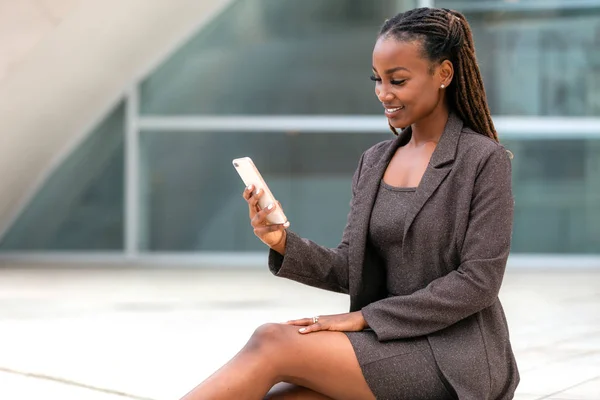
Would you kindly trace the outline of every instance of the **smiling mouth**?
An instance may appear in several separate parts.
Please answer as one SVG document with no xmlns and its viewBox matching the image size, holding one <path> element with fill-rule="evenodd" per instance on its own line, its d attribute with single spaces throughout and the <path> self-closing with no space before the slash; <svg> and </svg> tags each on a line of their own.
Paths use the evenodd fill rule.
<svg viewBox="0 0 600 400">
<path fill-rule="evenodd" d="M 401 107 L 391 108 L 385 108 L 385 112 L 388 114 L 392 114 L 396 112 L 404 109 L 406 107 L 404 106 L 399 106 Z"/>
</svg>

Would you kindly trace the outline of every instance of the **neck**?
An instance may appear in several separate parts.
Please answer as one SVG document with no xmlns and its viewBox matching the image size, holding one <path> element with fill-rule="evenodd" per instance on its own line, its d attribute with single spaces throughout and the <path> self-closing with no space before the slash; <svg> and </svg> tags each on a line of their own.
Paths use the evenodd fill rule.
<svg viewBox="0 0 600 400">
<path fill-rule="evenodd" d="M 432 113 L 411 125 L 412 131 L 412 136 L 409 144 L 417 147 L 430 142 L 438 143 L 444 131 L 449 115 L 449 111 L 447 107 L 436 107 Z"/>
</svg>

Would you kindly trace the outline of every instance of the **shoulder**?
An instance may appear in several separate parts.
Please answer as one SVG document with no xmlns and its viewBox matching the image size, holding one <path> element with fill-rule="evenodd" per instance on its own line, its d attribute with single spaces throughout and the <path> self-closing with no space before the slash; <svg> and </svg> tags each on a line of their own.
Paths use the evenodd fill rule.
<svg viewBox="0 0 600 400">
<path fill-rule="evenodd" d="M 386 140 L 378 143 L 374 145 L 369 148 L 363 153 L 361 158 L 363 167 L 369 167 L 373 165 L 380 160 L 381 156 L 385 153 L 386 149 L 393 144 L 396 139 L 392 138 L 393 139 Z"/>
<path fill-rule="evenodd" d="M 480 155 L 485 158 L 500 149 L 504 149 L 504 146 L 487 136 L 479 133 L 467 127 L 463 127 L 458 146 L 458 155 L 459 157 L 466 153 L 472 156 Z"/>
<path fill-rule="evenodd" d="M 460 161 L 476 165 L 481 167 L 491 159 L 503 160 L 510 164 L 511 153 L 501 144 L 492 139 L 469 128 L 463 127 L 458 145 L 456 159 Z"/>
</svg>

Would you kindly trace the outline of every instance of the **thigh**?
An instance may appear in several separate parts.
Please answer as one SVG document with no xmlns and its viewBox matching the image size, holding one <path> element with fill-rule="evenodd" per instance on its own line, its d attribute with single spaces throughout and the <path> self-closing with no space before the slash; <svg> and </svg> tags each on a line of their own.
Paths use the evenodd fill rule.
<svg viewBox="0 0 600 400">
<path fill-rule="evenodd" d="M 353 348 L 347 336 L 341 332 L 317 332 L 304 335 L 298 333 L 298 327 L 284 324 L 269 324 L 257 329 L 255 346 L 256 345 L 269 353 L 268 357 L 272 360 L 272 367 L 277 373 L 279 381 L 286 382 L 307 388 L 335 399 L 344 400 L 376 400 L 364 378 Z"/>
</svg>

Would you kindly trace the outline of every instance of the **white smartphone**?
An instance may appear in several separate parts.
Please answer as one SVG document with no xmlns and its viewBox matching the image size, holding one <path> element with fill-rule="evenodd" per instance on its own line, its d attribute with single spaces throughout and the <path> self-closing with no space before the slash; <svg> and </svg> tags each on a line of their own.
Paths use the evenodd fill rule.
<svg viewBox="0 0 600 400">
<path fill-rule="evenodd" d="M 267 215 L 267 222 L 270 224 L 283 224 L 287 222 L 287 218 L 268 187 L 262 176 L 256 167 L 251 158 L 247 157 L 239 158 L 232 161 L 234 167 L 247 187 L 253 185 L 255 190 L 262 189 L 264 193 L 262 197 L 259 199 L 258 206 L 262 209 L 272 203 L 275 207 L 274 211 Z"/>
</svg>

